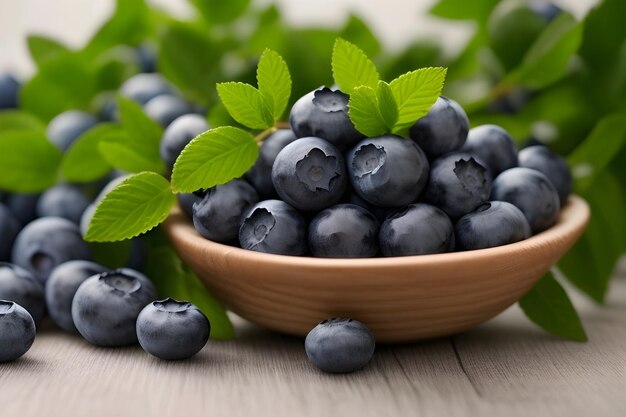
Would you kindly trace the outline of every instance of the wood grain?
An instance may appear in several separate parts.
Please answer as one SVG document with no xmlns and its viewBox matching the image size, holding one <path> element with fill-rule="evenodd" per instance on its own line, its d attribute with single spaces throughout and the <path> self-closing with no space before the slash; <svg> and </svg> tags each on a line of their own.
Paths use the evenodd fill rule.
<svg viewBox="0 0 626 417">
<path fill-rule="evenodd" d="M 614 281 L 607 308 L 601 309 L 579 296 L 575 299 L 590 337 L 586 344 L 565 341 L 547 335 L 524 319 L 516 306 L 495 319 L 461 335 L 410 345 L 378 347 L 372 363 L 362 371 L 348 375 L 327 375 L 319 372 L 308 363 L 301 339 L 269 332 L 240 319 L 236 319 L 237 339 L 226 342 L 211 341 L 197 358 L 185 362 L 163 362 L 146 355 L 138 348 L 106 349 L 90 346 L 79 338 L 61 333 L 49 326 L 41 331 L 31 351 L 15 363 L 0 364 L 0 413 L 2 417 L 82 416 L 105 417 L 181 416 L 288 417 L 339 416 L 344 417 L 419 416 L 473 417 L 478 416 L 545 417 L 624 417 L 626 411 L 626 275 Z"/>
</svg>

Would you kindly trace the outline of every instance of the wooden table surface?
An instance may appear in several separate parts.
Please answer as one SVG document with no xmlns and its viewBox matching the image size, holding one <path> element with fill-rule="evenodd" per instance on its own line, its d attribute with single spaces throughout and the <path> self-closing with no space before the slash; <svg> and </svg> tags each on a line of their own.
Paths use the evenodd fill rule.
<svg viewBox="0 0 626 417">
<path fill-rule="evenodd" d="M 366 369 L 349 375 L 326 375 L 313 368 L 307 361 L 302 340 L 269 332 L 239 319 L 235 320 L 238 338 L 227 342 L 211 341 L 195 359 L 176 363 L 160 361 L 145 354 L 137 347 L 114 349 L 95 348 L 77 337 L 64 334 L 49 326 L 40 332 L 30 352 L 19 361 L 0 365 L 0 417 L 145 416 L 356 416 L 360 417 L 405 416 L 552 416 L 583 417 L 626 416 L 626 274 L 622 273 L 613 282 L 607 308 L 599 308 L 581 297 L 575 297 L 590 339 L 588 343 L 569 342 L 547 335 L 526 321 L 516 306 L 491 321 L 462 335 L 411 345 L 378 347 L 373 360 Z"/>
</svg>

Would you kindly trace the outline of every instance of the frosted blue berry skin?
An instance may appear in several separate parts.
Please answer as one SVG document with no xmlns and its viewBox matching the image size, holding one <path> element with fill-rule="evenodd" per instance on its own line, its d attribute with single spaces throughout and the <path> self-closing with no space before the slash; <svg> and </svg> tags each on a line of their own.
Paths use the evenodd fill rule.
<svg viewBox="0 0 626 417">
<path fill-rule="evenodd" d="M 134 101 L 141 105 L 145 105 L 150 100 L 160 95 L 176 95 L 177 93 L 173 86 L 162 76 L 160 74 L 146 73 L 142 73 L 134 76 L 125 81 L 120 88 L 120 94 L 125 97 Z"/>
<path fill-rule="evenodd" d="M 538 145 L 528 147 L 519 151 L 519 166 L 536 170 L 544 174 L 556 188 L 559 198 L 561 206 L 565 205 L 572 190 L 572 185 L 573 179 L 568 165 L 564 158 L 554 153 L 545 146 Z"/>
<path fill-rule="evenodd" d="M 0 299 L 0 363 L 5 362 L 13 361 L 23 356 L 31 348 L 36 336 L 36 327 L 33 319 L 26 309 L 11 301 Z"/>
<path fill-rule="evenodd" d="M 264 140 L 259 150 L 259 156 L 254 165 L 245 175 L 245 179 L 255 188 L 262 199 L 276 198 L 277 194 L 273 184 L 271 175 L 274 162 L 279 152 L 286 146 L 296 140 L 295 134 L 289 129 L 279 129 Z"/>
<path fill-rule="evenodd" d="M 182 116 L 193 112 L 194 110 L 192 106 L 180 97 L 166 94 L 167 95 L 160 95 L 153 98 L 145 104 L 144 109 L 145 113 L 151 118 L 165 128 L 169 126 L 173 121 Z"/>
<path fill-rule="evenodd" d="M 66 151 L 74 142 L 79 137 L 98 123 L 98 119 L 91 114 L 76 110 L 69 110 L 60 114 L 50 121 L 46 132 L 48 139 L 62 151 Z"/>
<path fill-rule="evenodd" d="M 150 303 L 142 310 L 137 319 L 136 330 L 139 343 L 146 352 L 158 358 L 166 360 L 180 360 L 190 358 L 199 352 L 207 343 L 210 333 L 210 323 L 206 316 L 195 306 L 188 302 L 180 302 L 169 298 Z"/>
<path fill-rule="evenodd" d="M 38 217 L 61 217 L 69 220 L 79 225 L 83 213 L 90 203 L 86 196 L 75 186 L 67 184 L 62 184 L 53 187 L 44 192 L 39 199 L 37 205 L 37 213 Z"/>
<path fill-rule="evenodd" d="M 349 318 L 331 318 L 322 322 L 309 332 L 305 340 L 305 351 L 310 361 L 322 371 L 330 373 L 347 373 L 356 371 L 368 364 L 372 357 L 375 349 L 375 340 L 373 335 L 363 323 Z"/>
<path fill-rule="evenodd" d="M 37 323 L 41 321 L 45 315 L 46 308 L 44 296 L 44 289 L 41 283 L 28 271 L 18 266 L 8 263 L 0 262 L 0 299 L 12 301 L 25 308 Z"/>
<path fill-rule="evenodd" d="M 508 169 L 518 166 L 518 159 L 517 148 L 513 140 L 506 130 L 496 125 L 481 125 L 470 130 L 466 141 L 461 151 L 469 154 L 476 158 L 476 160 L 488 169 L 492 178 L 494 178 L 500 173 Z"/>
<path fill-rule="evenodd" d="M 210 126 L 204 117 L 196 114 L 184 114 L 171 122 L 165 130 L 160 145 L 160 154 L 161 158 L 171 172 L 175 162 L 182 151 L 189 142 L 198 135 L 210 129 Z"/>
</svg>

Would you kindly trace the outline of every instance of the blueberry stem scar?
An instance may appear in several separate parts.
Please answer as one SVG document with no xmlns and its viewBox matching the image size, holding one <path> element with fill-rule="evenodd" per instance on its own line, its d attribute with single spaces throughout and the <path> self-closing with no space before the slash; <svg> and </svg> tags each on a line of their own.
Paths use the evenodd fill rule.
<svg viewBox="0 0 626 417">
<path fill-rule="evenodd" d="M 255 142 L 259 143 L 260 144 L 271 135 L 280 129 L 289 129 L 290 127 L 288 123 L 284 122 L 277 122 L 275 125 L 267 129 L 266 129 L 260 133 L 255 137 Z"/>
</svg>

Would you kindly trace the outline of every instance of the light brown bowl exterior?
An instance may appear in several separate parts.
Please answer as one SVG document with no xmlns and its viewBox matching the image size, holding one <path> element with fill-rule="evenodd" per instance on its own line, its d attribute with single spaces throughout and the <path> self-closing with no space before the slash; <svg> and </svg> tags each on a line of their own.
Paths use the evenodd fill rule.
<svg viewBox="0 0 626 417">
<path fill-rule="evenodd" d="M 402 343 L 454 334 L 471 328 L 495 316 L 518 300 L 569 250 L 584 231 L 590 215 L 589 207 L 583 199 L 573 195 L 561 212 L 558 223 L 548 230 L 521 242 L 490 249 L 444 254 L 372 259 L 329 259 L 272 255 L 231 247 L 206 240 L 197 233 L 187 218 L 177 208 L 165 222 L 165 230 L 181 257 L 228 308 L 242 317 L 268 328 L 293 335 L 304 336 L 320 321 L 335 316 L 350 317 L 366 323 L 380 343 Z"/>
</svg>

